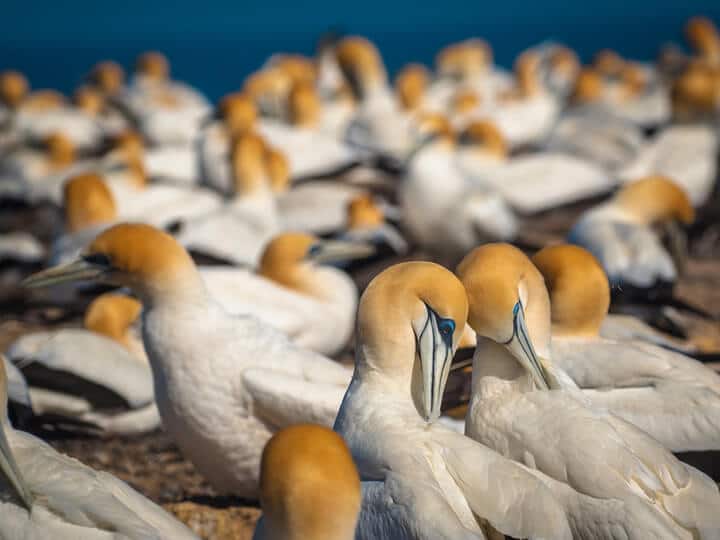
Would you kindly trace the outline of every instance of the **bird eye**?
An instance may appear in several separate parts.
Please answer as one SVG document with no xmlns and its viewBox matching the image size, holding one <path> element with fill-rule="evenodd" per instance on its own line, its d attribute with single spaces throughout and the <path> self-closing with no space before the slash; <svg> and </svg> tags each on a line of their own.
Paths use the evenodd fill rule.
<svg viewBox="0 0 720 540">
<path fill-rule="evenodd" d="M 455 330 L 455 322 L 450 319 L 440 319 L 438 323 L 438 328 L 442 336 L 447 337 L 452 336 Z"/>
<path fill-rule="evenodd" d="M 318 255 L 323 247 L 319 244 L 312 244 L 309 248 L 307 254 L 308 257 L 312 257 Z"/>
<path fill-rule="evenodd" d="M 95 265 L 100 266 L 110 267 L 111 265 L 110 259 L 107 255 L 100 253 L 93 253 L 95 254 L 90 254 L 82 257 L 85 262 Z"/>
</svg>

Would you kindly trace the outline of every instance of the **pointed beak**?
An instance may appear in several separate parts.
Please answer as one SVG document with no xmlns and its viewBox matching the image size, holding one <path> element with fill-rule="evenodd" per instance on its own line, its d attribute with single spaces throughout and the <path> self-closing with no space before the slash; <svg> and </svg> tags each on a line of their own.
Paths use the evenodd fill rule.
<svg viewBox="0 0 720 540">
<path fill-rule="evenodd" d="M 678 274 L 682 275 L 686 266 L 688 257 L 688 241 L 686 232 L 678 222 L 673 220 L 664 225 L 664 231 L 667 237 L 669 251 L 677 270 Z"/>
<path fill-rule="evenodd" d="M 420 335 L 416 336 L 417 342 L 416 346 L 421 363 L 423 382 L 423 404 L 426 421 L 433 422 L 440 418 L 442 399 L 454 353 L 451 335 L 449 338 L 442 336 L 439 330 L 437 317 L 433 311 L 427 308 L 428 316 L 427 320 Z"/>
<path fill-rule="evenodd" d="M 106 267 L 79 259 L 70 263 L 50 268 L 31 275 L 21 282 L 21 286 L 28 288 L 36 288 L 45 287 L 61 283 L 69 282 L 95 280 L 100 277 L 108 270 Z"/>
<path fill-rule="evenodd" d="M 326 264 L 339 263 L 359 259 L 363 259 L 372 256 L 375 252 L 375 247 L 370 244 L 358 242 L 342 241 L 321 241 L 313 245 L 307 259 L 318 264 Z"/>
<path fill-rule="evenodd" d="M 33 503 L 33 496 L 24 481 L 17 465 L 13 457 L 2 426 L 2 421 L 0 421 L 0 472 L 6 478 L 9 485 L 15 492 L 18 498 L 23 504 L 28 511 L 31 511 Z"/>
<path fill-rule="evenodd" d="M 513 336 L 505 345 L 508 350 L 519 360 L 521 364 L 530 374 L 537 387 L 546 391 L 551 388 L 551 380 L 535 351 L 529 336 L 524 316 L 524 311 L 519 301 L 514 308 L 513 321 Z"/>
</svg>

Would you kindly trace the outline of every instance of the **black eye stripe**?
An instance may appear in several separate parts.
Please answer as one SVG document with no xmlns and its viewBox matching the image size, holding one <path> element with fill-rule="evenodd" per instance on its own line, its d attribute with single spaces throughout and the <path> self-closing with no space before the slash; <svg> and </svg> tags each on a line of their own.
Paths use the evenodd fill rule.
<svg viewBox="0 0 720 540">
<path fill-rule="evenodd" d="M 85 262 L 95 265 L 100 266 L 111 267 L 111 262 L 108 256 L 104 254 L 100 253 L 93 253 L 95 254 L 90 254 L 82 257 Z"/>
</svg>

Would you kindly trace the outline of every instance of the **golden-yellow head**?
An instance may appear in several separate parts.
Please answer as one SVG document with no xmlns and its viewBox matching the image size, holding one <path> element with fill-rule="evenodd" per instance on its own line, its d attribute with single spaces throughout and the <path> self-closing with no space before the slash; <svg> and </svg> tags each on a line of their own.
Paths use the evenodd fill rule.
<svg viewBox="0 0 720 540">
<path fill-rule="evenodd" d="M 267 244 L 261 257 L 259 267 L 259 274 L 291 288 L 295 286 L 293 278 L 296 267 L 306 259 L 312 247 L 319 242 L 318 238 L 310 234 L 297 232 L 286 232 L 276 236 Z"/>
<path fill-rule="evenodd" d="M 142 304 L 137 300 L 126 295 L 113 293 L 107 293 L 96 297 L 86 310 L 84 318 L 84 327 L 88 330 L 112 339 L 126 348 L 130 347 L 129 340 L 129 329 L 136 322 L 142 311 Z"/>
<path fill-rule="evenodd" d="M 97 87 L 103 93 L 109 95 L 117 94 L 122 88 L 124 84 L 125 76 L 123 68 L 115 62 L 111 61 L 103 61 L 94 66 L 90 74 L 89 78 L 93 85 Z"/>
<path fill-rule="evenodd" d="M 615 77 L 620 75 L 625 65 L 625 62 L 621 56 L 613 50 L 608 49 L 604 49 L 596 53 L 593 62 L 593 66 L 597 72 L 604 76 L 611 77 Z"/>
<path fill-rule="evenodd" d="M 671 91 L 671 101 L 674 117 L 681 121 L 693 120 L 697 116 L 713 114 L 720 102 L 720 79 L 718 79 L 718 71 L 705 62 L 695 61 L 690 63 L 684 71 L 672 82 Z"/>
<path fill-rule="evenodd" d="M 395 82 L 395 87 L 398 98 L 402 107 L 406 110 L 416 110 L 421 104 L 430 80 L 430 75 L 427 69 L 421 64 L 409 64 L 403 68 L 397 76 Z"/>
<path fill-rule="evenodd" d="M 255 104 L 252 98 L 246 94 L 241 92 L 236 92 L 227 95 L 222 98 L 218 105 L 218 112 L 230 134 L 236 136 L 252 130 L 256 122 L 258 114 Z"/>
<path fill-rule="evenodd" d="M 633 98 L 642 94 L 646 89 L 648 82 L 648 76 L 641 66 L 636 63 L 631 62 L 627 62 L 622 69 L 620 75 L 625 98 Z"/>
<path fill-rule="evenodd" d="M 341 436 L 329 429 L 318 425 L 302 424 L 283 429 L 273 436 L 264 448 L 260 469 L 260 501 L 263 512 L 263 525 L 267 538 L 283 538 L 289 540 L 353 540 L 361 502 L 360 478 L 349 450 Z"/>
<path fill-rule="evenodd" d="M 76 149 L 74 144 L 70 138 L 61 132 L 54 132 L 45 138 L 44 143 L 50 164 L 51 170 L 56 171 L 64 169 L 73 163 L 76 157 Z"/>
<path fill-rule="evenodd" d="M 473 328 L 478 336 L 484 337 L 505 346 L 532 378 L 538 388 L 547 389 L 554 385 L 535 350 L 545 355 L 549 352 L 551 312 L 549 299 L 542 276 L 526 255 L 510 244 L 497 243 L 483 245 L 470 252 L 459 265 L 457 271 L 467 293 L 469 304 L 468 324 Z"/>
<path fill-rule="evenodd" d="M 472 122 L 466 126 L 460 136 L 460 141 L 462 145 L 478 149 L 484 154 L 492 156 L 502 160 L 508 156 L 508 145 L 506 139 L 496 125 L 491 120 L 478 120 Z"/>
<path fill-rule="evenodd" d="M 688 41 L 693 48 L 699 53 L 705 57 L 714 61 L 720 60 L 720 36 L 716 27 L 712 20 L 706 17 L 693 17 L 687 23 L 685 29 L 685 34 Z"/>
<path fill-rule="evenodd" d="M 64 184 L 63 201 L 65 216 L 65 226 L 68 232 L 75 232 L 115 221 L 117 215 L 115 202 L 110 190 L 99 174 L 91 173 L 86 173 L 72 177 Z"/>
<path fill-rule="evenodd" d="M 340 41 L 335 49 L 336 58 L 343 73 L 358 97 L 362 97 L 370 88 L 385 84 L 387 76 L 382 58 L 374 44 L 364 37 L 352 36 Z"/>
<path fill-rule="evenodd" d="M 466 114 L 476 109 L 481 104 L 481 98 L 477 91 L 468 89 L 464 89 L 455 93 L 452 99 L 450 107 L 453 112 L 459 114 Z"/>
<path fill-rule="evenodd" d="M 306 127 L 314 127 L 319 123 L 322 109 L 320 98 L 313 85 L 306 83 L 298 83 L 293 86 L 288 97 L 288 115 L 290 123 L 297 126 Z"/>
<path fill-rule="evenodd" d="M 518 88 L 523 96 L 529 96 L 537 94 L 542 89 L 538 77 L 538 72 L 541 61 L 540 55 L 534 51 L 527 51 L 518 56 L 514 66 L 514 70 Z"/>
<path fill-rule="evenodd" d="M 691 224 L 695 219 L 695 211 L 685 191 L 669 178 L 659 175 L 653 175 L 626 184 L 615 196 L 616 203 L 640 218 L 643 222 L 648 224 L 672 221 L 678 221 L 684 224 Z"/>
<path fill-rule="evenodd" d="M 0 99 L 5 106 L 12 108 L 17 107 L 27 95 L 29 88 L 29 84 L 24 75 L 16 71 L 9 70 L 0 73 Z"/>
<path fill-rule="evenodd" d="M 162 81 L 169 79 L 170 69 L 169 63 L 165 55 L 156 51 L 149 51 L 141 54 L 137 59 L 136 64 L 136 72 L 151 80 Z"/>
<path fill-rule="evenodd" d="M 486 72 L 493 61 L 492 54 L 492 50 L 487 42 L 480 39 L 472 39 L 453 44 L 446 47 L 441 50 L 436 57 L 436 69 L 441 76 L 446 76 L 459 79 L 468 79 L 474 76 L 480 75 Z"/>
<path fill-rule="evenodd" d="M 439 418 L 441 402 L 451 360 L 463 333 L 468 311 L 467 297 L 461 283 L 451 272 L 439 265 L 427 262 L 407 262 L 392 266 L 376 276 L 366 289 L 360 300 L 357 323 L 357 357 L 356 372 L 362 376 L 369 372 L 374 372 L 394 381 L 397 388 L 404 388 L 411 398 L 420 416 L 431 422 Z"/>
<path fill-rule="evenodd" d="M 97 236 L 75 261 L 39 272 L 26 279 L 22 284 L 27 287 L 43 287 L 65 282 L 88 281 L 128 287 L 138 296 L 146 307 L 161 302 L 171 302 L 179 298 L 198 296 L 204 298 L 205 288 L 189 254 L 172 236 L 154 227 L 144 224 L 123 223 L 108 228 Z"/>
<path fill-rule="evenodd" d="M 543 248 L 531 259 L 543 276 L 550 295 L 553 332 L 560 334 L 595 336 L 599 334 L 600 327 L 607 314 L 610 303 L 610 287 L 607 276 L 597 259 L 588 251 L 578 246 L 565 244 Z"/>
<path fill-rule="evenodd" d="M 351 230 L 355 229 L 372 228 L 381 226 L 384 222 L 384 216 L 382 211 L 375 203 L 371 194 L 360 194 L 352 199 L 348 204 L 347 208 L 348 222 L 348 228 Z"/>
<path fill-rule="evenodd" d="M 87 86 L 82 86 L 77 88 L 73 95 L 73 100 L 76 106 L 90 116 L 96 116 L 101 112 L 104 106 L 104 98 L 98 91 L 91 87 Z"/>
<path fill-rule="evenodd" d="M 596 102 L 601 99 L 604 91 L 604 83 L 602 77 L 595 69 L 585 68 L 577 76 L 571 97 L 574 102 L 582 104 Z"/>
<path fill-rule="evenodd" d="M 301 84 L 314 86 L 317 76 L 317 72 L 315 64 L 311 59 L 299 54 L 283 54 L 274 57 L 271 65 L 285 73 L 294 84 Z"/>
<path fill-rule="evenodd" d="M 576 75 L 580 69 L 581 65 L 577 55 L 572 49 L 564 46 L 559 46 L 554 48 L 550 55 L 549 60 L 551 68 L 554 72 L 566 77 L 572 77 Z"/>
<path fill-rule="evenodd" d="M 435 140 L 451 144 L 455 143 L 455 133 L 451 122 L 446 116 L 440 113 L 433 112 L 419 114 L 416 119 L 416 126 L 418 134 L 423 137 L 433 137 Z"/>
</svg>

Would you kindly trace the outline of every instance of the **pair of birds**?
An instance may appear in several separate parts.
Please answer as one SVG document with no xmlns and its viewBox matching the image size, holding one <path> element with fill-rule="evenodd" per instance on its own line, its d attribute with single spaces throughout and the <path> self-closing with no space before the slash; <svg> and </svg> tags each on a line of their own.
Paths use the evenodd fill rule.
<svg viewBox="0 0 720 540">
<path fill-rule="evenodd" d="M 227 436 L 226 424 L 239 426 L 244 438 L 268 439 L 270 431 L 301 420 L 331 424 L 341 396 L 345 395 L 334 426 L 347 440 L 364 481 L 363 509 L 359 524 L 359 537 L 482 538 L 483 528 L 521 537 L 613 536 L 646 537 L 649 531 L 659 537 L 711 537 L 718 532 L 711 507 L 718 502 L 717 487 L 701 473 L 681 464 L 648 435 L 604 410 L 594 408 L 570 377 L 553 365 L 550 354 L 550 307 L 541 273 L 518 251 L 508 245 L 489 245 L 473 251 L 458 268 L 462 281 L 433 263 L 406 263 L 392 267 L 377 277 L 364 293 L 358 311 L 358 339 L 355 372 L 346 392 L 347 373 L 330 361 L 289 345 L 285 339 L 248 317 L 232 319 L 210 302 L 190 257 L 170 237 L 145 225 L 118 225 L 99 236 L 81 258 L 67 266 L 44 271 L 27 282 L 36 286 L 77 279 L 92 279 L 130 286 L 142 299 L 146 309 L 143 321 L 144 340 L 155 375 L 156 396 L 166 429 L 209 481 L 220 491 L 253 494 L 260 455 Z M 466 428 L 469 438 L 436 423 L 452 356 L 467 320 L 478 335 L 473 384 L 475 389 Z M 271 388 L 293 400 L 268 399 Z M 268 354 L 283 348 L 283 362 L 275 362 Z"/>
</svg>

